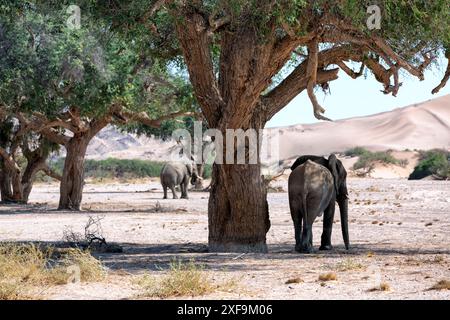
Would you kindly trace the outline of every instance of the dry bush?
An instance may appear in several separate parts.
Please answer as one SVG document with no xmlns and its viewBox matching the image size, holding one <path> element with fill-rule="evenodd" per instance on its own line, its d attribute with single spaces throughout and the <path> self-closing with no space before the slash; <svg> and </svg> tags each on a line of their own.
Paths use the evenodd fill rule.
<svg viewBox="0 0 450 320">
<path fill-rule="evenodd" d="M 89 216 L 87 221 L 84 227 L 84 234 L 78 232 L 74 232 L 71 227 L 66 227 L 63 232 L 63 236 L 62 240 L 68 243 L 71 247 L 78 248 L 85 250 L 87 249 L 94 252 L 99 252 L 118 253 L 123 252 L 123 248 L 120 245 L 107 243 L 105 238 L 103 234 L 103 228 L 101 222 L 104 218 L 104 216 L 97 217 Z"/>
<path fill-rule="evenodd" d="M 41 297 L 42 292 L 52 286 L 57 285 L 66 284 L 70 276 L 67 272 L 69 266 L 78 266 L 81 276 L 81 281 L 93 281 L 100 280 L 104 274 L 103 268 L 100 262 L 93 257 L 88 252 L 84 252 L 78 249 L 70 249 L 64 252 L 58 252 L 51 248 L 44 249 L 32 244 L 0 244 L 0 299 L 5 300 L 30 299 L 36 299 Z"/>
<path fill-rule="evenodd" d="M 71 246 L 78 247 L 89 247 L 97 243 L 99 246 L 106 245 L 106 241 L 103 235 L 103 230 L 101 222 L 105 217 L 95 217 L 89 216 L 84 228 L 84 235 L 80 233 L 74 232 L 71 228 L 67 227 L 63 232 L 63 241 L 68 242 Z"/>
<path fill-rule="evenodd" d="M 429 289 L 430 290 L 450 290 L 450 280 L 441 280 L 438 282 Z"/>
<path fill-rule="evenodd" d="M 319 275 L 319 281 L 335 281 L 337 280 L 337 276 L 336 273 L 332 272 L 330 272 L 323 274 Z"/>
<path fill-rule="evenodd" d="M 143 293 L 139 297 L 161 298 L 189 296 L 191 297 L 202 296 L 217 291 L 231 291 L 236 285 L 235 281 L 231 280 L 218 285 L 214 285 L 212 280 L 205 271 L 203 266 L 197 265 L 192 261 L 188 263 L 184 263 L 181 261 L 173 261 L 170 265 L 168 273 L 160 279 L 148 274 L 140 277 L 136 282 L 143 290 Z"/>
</svg>

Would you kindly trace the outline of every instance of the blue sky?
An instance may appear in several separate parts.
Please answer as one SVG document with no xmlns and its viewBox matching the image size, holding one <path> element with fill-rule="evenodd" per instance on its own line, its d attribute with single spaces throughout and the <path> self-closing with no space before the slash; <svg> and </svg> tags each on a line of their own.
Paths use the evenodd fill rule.
<svg viewBox="0 0 450 320">
<path fill-rule="evenodd" d="M 387 111 L 450 94 L 450 83 L 436 95 L 431 94 L 432 89 L 439 84 L 444 74 L 446 66 L 446 61 L 441 61 L 440 65 L 429 70 L 425 74 L 425 80 L 422 82 L 408 74 L 400 74 L 402 85 L 396 98 L 391 95 L 385 95 L 380 91 L 384 86 L 375 80 L 372 74 L 368 73 L 367 78 L 361 77 L 355 80 L 351 78 L 341 71 L 338 79 L 330 83 L 331 94 L 324 95 L 319 89 L 316 93 L 319 102 L 326 110 L 325 116 L 334 120 L 374 114 Z M 288 126 L 300 123 L 314 123 L 318 121 L 314 118 L 311 104 L 305 90 L 281 111 L 273 117 L 266 127 Z"/>
</svg>

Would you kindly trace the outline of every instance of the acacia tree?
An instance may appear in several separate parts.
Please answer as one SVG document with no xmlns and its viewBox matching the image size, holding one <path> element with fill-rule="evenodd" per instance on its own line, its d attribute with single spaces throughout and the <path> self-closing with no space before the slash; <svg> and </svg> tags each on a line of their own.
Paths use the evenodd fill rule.
<svg viewBox="0 0 450 320">
<path fill-rule="evenodd" d="M 156 79 L 166 79 L 165 64 L 142 54 L 147 49 L 134 42 L 127 42 L 115 35 L 106 24 L 88 19 L 83 20 L 83 27 L 77 30 L 71 29 L 65 23 L 64 14 L 66 6 L 57 6 L 51 7 L 25 4 L 23 5 L 11 4 L 3 16 L 1 25 L 3 54 L 2 65 L 6 70 L 1 74 L 0 108 L 5 113 L 20 119 L 21 126 L 43 136 L 48 140 L 65 147 L 66 155 L 61 182 L 59 210 L 80 210 L 84 180 L 84 160 L 89 142 L 98 132 L 111 123 L 125 123 L 129 121 L 139 121 L 149 126 L 160 126 L 162 121 L 190 113 L 185 110 L 190 106 L 172 102 L 173 90 L 163 86 Z"/>
<path fill-rule="evenodd" d="M 401 70 L 423 80 L 424 70 L 432 64 L 440 52 L 450 47 L 449 5 L 446 0 L 377 1 L 382 13 L 381 29 L 369 30 L 366 22 L 368 17 L 366 0 L 315 1 L 305 0 L 286 1 L 260 0 L 195 0 L 117 1 L 79 1 L 85 11 L 93 10 L 105 19 L 111 18 L 111 27 L 123 30 L 126 35 L 138 35 L 137 43 L 150 43 L 150 50 L 140 57 L 156 55 L 174 57 L 181 53 L 187 68 L 196 98 L 209 127 L 218 129 L 225 134 L 225 129 L 261 129 L 273 116 L 302 91 L 307 91 L 316 117 L 325 121 L 324 109 L 317 101 L 314 90 L 318 85 L 326 89 L 330 82 L 336 80 L 340 69 L 355 79 L 363 74 L 364 69 L 368 69 L 382 85 L 384 93 L 396 95 L 401 85 L 400 74 Z M 211 251 L 266 251 L 266 234 L 270 227 L 266 191 L 259 164 L 215 164 L 209 204 L 209 242 Z M 280 83 L 273 82 L 283 72 L 294 56 L 297 62 Z M 449 76 L 449 67 L 445 76 L 433 93 L 444 86 Z M 237 153 L 235 144 L 230 152 Z M 353 64 L 360 64 L 356 72 Z"/>
<path fill-rule="evenodd" d="M 316 119 L 329 120 L 322 114 L 326 111 L 317 101 L 314 90 L 317 86 L 328 87 L 330 81 L 337 80 L 340 69 L 353 78 L 362 75 L 365 68 L 372 72 L 382 85 L 384 94 L 396 95 L 401 85 L 399 72 L 403 70 L 420 79 L 424 79 L 424 71 L 436 58 L 441 51 L 449 48 L 449 36 L 450 32 L 448 2 L 444 0 L 424 1 L 377 1 L 382 15 L 381 29 L 369 30 L 366 22 L 368 18 L 366 1 L 274 1 L 270 0 L 242 1 L 161 0 L 151 3 L 143 23 L 153 25 L 156 30 L 163 17 L 172 21 L 198 102 L 209 127 L 218 129 L 224 133 L 226 129 L 260 129 L 279 111 L 302 91 L 307 91 Z M 259 165 L 247 164 L 243 165 L 215 164 L 213 170 L 213 180 L 209 202 L 209 245 L 211 251 L 266 251 L 266 234 L 270 226 L 266 192 Z M 297 56 L 298 62 L 281 83 L 273 85 L 272 81 L 293 57 Z M 448 69 L 446 76 L 434 92 L 440 89 L 448 78 Z M 360 64 L 359 71 L 353 71 L 353 64 Z"/>
</svg>

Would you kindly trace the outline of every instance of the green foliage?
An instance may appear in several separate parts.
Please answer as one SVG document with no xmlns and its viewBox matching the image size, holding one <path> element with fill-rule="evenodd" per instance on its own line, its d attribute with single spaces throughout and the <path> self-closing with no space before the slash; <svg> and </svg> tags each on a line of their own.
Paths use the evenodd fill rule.
<svg viewBox="0 0 450 320">
<path fill-rule="evenodd" d="M 167 61 L 154 55 L 155 45 L 148 37 L 148 28 L 146 34 L 133 32 L 133 37 L 115 32 L 109 20 L 93 16 L 91 10 L 95 1 L 81 1 L 77 3 L 81 8 L 82 18 L 80 30 L 74 30 L 68 27 L 66 22 L 69 16 L 66 10 L 71 3 L 67 1 L 25 1 L 21 3 L 6 0 L 2 6 L 0 25 L 0 105 L 8 106 L 12 109 L 19 108 L 23 111 L 38 111 L 51 119 L 59 115 L 71 106 L 77 108 L 85 119 L 91 119 L 104 115 L 112 105 L 119 104 L 134 112 L 144 112 L 151 118 L 156 118 L 173 112 L 191 110 L 195 104 L 190 84 L 185 75 L 175 75 L 171 73 L 172 65 Z M 137 10 L 138 5 L 136 0 L 127 4 Z"/>
<path fill-rule="evenodd" d="M 361 156 L 370 153 L 370 151 L 362 147 L 357 147 L 350 149 L 344 152 L 345 156 L 355 157 L 357 156 Z"/>
<path fill-rule="evenodd" d="M 409 178 L 411 180 L 416 180 L 424 178 L 433 175 L 446 179 L 450 178 L 450 152 L 443 150 L 433 150 L 429 151 L 421 152 L 420 161 Z"/>
<path fill-rule="evenodd" d="M 95 160 L 89 159 L 85 161 L 85 178 L 91 178 L 100 179 L 104 178 L 108 179 L 119 178 L 131 179 L 135 178 L 158 177 L 164 164 L 163 162 L 159 162 L 133 159 L 134 160 L 110 158 L 105 160 Z M 62 172 L 65 158 L 61 158 L 52 165 L 57 172 Z"/>
<path fill-rule="evenodd" d="M 134 159 L 125 159 L 109 158 L 105 160 L 97 160 L 89 159 L 85 161 L 85 177 L 95 179 L 135 179 L 151 177 L 159 177 L 163 166 L 164 162 Z M 64 158 L 60 158 L 50 166 L 57 172 L 61 173 L 64 166 Z M 212 171 L 212 165 L 205 165 L 204 172 L 204 178 L 210 178 Z M 40 181 L 49 181 L 42 178 Z"/>
<path fill-rule="evenodd" d="M 386 151 L 372 152 L 362 147 L 356 147 L 346 151 L 344 155 L 354 157 L 359 157 L 358 161 L 354 164 L 353 169 L 356 170 L 364 168 L 368 168 L 376 162 L 380 162 L 386 164 L 390 164 L 399 165 L 401 161 L 392 156 L 390 152 Z"/>
</svg>

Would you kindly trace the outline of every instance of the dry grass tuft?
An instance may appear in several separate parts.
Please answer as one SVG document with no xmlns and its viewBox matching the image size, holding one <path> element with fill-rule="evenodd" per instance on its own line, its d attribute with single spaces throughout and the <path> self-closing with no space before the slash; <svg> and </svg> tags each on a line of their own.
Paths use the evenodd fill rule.
<svg viewBox="0 0 450 320">
<path fill-rule="evenodd" d="M 370 292 L 382 291 L 386 292 L 391 290 L 391 289 L 390 285 L 386 282 L 381 282 L 380 285 L 375 287 L 368 290 Z"/>
<path fill-rule="evenodd" d="M 430 290 L 450 290 L 450 280 L 441 280 L 438 282 L 429 289 Z"/>
<path fill-rule="evenodd" d="M 298 277 L 290 279 L 285 282 L 286 285 L 291 284 L 296 284 L 305 282 L 302 280 L 304 279 L 302 279 Z"/>
<path fill-rule="evenodd" d="M 366 266 L 365 266 L 359 262 L 356 261 L 352 259 L 346 259 L 340 262 L 335 265 L 334 269 L 341 272 L 356 270 L 362 270 L 366 269 Z"/>
<path fill-rule="evenodd" d="M 319 281 L 335 281 L 337 280 L 337 276 L 336 273 L 332 272 L 328 272 L 330 273 L 327 273 L 319 275 Z"/>
<path fill-rule="evenodd" d="M 80 273 L 80 281 L 96 281 L 101 279 L 105 274 L 101 263 L 88 253 L 77 249 L 70 249 L 63 252 L 58 252 L 51 248 L 44 249 L 32 244 L 25 244 L 21 245 L 13 244 L 0 244 L 0 300 L 7 300 L 30 299 L 40 299 L 43 291 L 54 285 L 66 284 L 71 276 L 68 272 L 68 266 L 76 266 Z"/>
<path fill-rule="evenodd" d="M 217 291 L 223 291 L 230 292 L 236 285 L 235 281 L 232 280 L 215 286 L 212 280 L 205 271 L 203 266 L 197 265 L 192 261 L 188 263 L 184 263 L 181 261 L 173 261 L 170 265 L 168 273 L 160 279 L 148 274 L 139 278 L 136 282 L 144 291 L 141 297 L 162 298 L 188 296 L 192 297 L 201 296 Z"/>
</svg>

